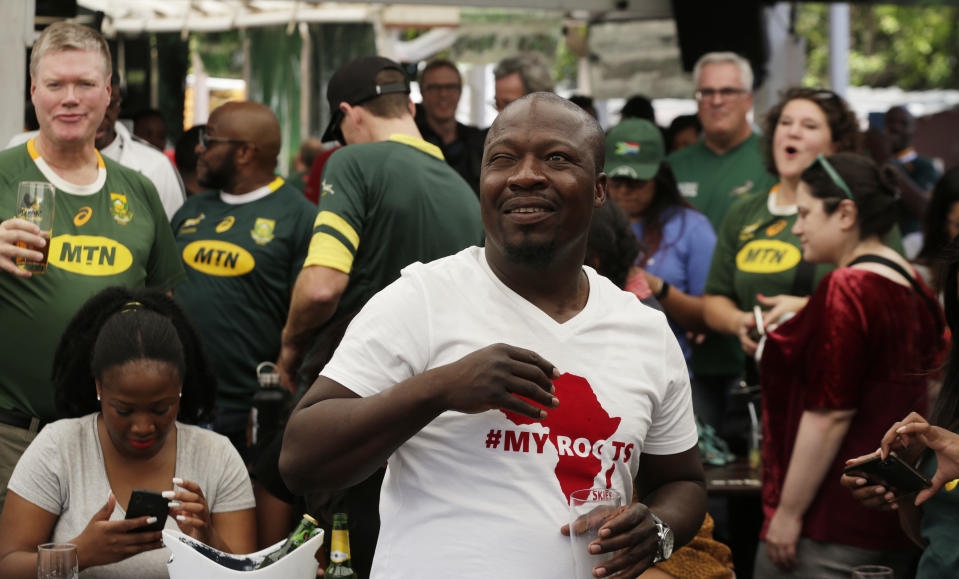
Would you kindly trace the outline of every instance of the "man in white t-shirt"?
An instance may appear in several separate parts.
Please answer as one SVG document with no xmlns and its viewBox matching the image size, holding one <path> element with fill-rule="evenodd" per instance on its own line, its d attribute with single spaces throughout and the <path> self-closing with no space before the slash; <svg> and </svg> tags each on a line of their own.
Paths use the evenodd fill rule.
<svg viewBox="0 0 959 579">
<path fill-rule="evenodd" d="M 117 76 L 113 75 L 111 82 L 111 97 L 102 121 L 95 134 L 95 145 L 102 155 L 142 174 L 154 184 L 168 219 L 182 206 L 185 200 L 185 189 L 177 171 L 165 154 L 131 134 L 124 124 L 118 121 L 122 101 Z M 39 130 L 15 135 L 9 142 L 6 148 L 11 148 L 26 142 L 37 135 Z"/>
<path fill-rule="evenodd" d="M 614 559 L 596 566 L 598 574 L 635 577 L 694 536 L 704 516 L 706 496 L 684 358 L 662 314 L 646 307 L 583 264 L 592 211 L 606 202 L 603 132 L 594 119 L 566 100 L 548 93 L 533 93 L 506 108 L 491 127 L 484 154 L 480 197 L 487 244 L 433 262 L 408 266 L 399 279 L 374 297 L 353 321 L 334 356 L 292 414 L 285 434 L 280 470 L 292 491 L 305 492 L 351 486 L 388 461 L 380 505 L 381 528 L 371 577 L 567 577 L 574 563 L 568 530 L 568 498 L 573 491 L 586 488 L 615 488 L 630 502 L 635 484 L 640 501 L 623 508 L 604 523 L 590 550 L 615 553 Z"/>
</svg>

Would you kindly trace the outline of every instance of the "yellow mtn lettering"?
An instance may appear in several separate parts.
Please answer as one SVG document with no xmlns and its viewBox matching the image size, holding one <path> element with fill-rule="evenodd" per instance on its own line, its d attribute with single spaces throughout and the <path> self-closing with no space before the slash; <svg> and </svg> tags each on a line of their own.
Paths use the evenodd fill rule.
<svg viewBox="0 0 959 579">
<path fill-rule="evenodd" d="M 130 268 L 133 262 L 132 252 L 125 246 L 112 239 L 100 236 L 88 236 L 60 235 L 52 239 L 49 255 L 49 262 L 59 268 L 82 275 L 93 276 L 107 276 L 121 273 Z"/>
<path fill-rule="evenodd" d="M 244 248 L 228 242 L 208 240 L 190 242 L 183 250 L 182 259 L 186 265 L 204 274 L 227 277 L 244 275 L 252 270 L 255 266 L 255 258 Z"/>
<path fill-rule="evenodd" d="M 796 266 L 801 258 L 800 250 L 794 246 L 783 241 L 763 239 L 749 242 L 739 251 L 736 257 L 737 270 L 752 273 L 775 273 L 788 270 Z"/>
</svg>

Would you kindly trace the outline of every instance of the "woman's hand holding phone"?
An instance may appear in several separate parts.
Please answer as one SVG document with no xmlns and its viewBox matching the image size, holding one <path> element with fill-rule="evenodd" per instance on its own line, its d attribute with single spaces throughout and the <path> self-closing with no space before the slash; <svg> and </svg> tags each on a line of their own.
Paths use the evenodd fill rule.
<svg viewBox="0 0 959 579">
<path fill-rule="evenodd" d="M 151 523 L 149 515 L 135 518 L 111 521 L 110 517 L 115 508 L 116 498 L 111 492 L 104 506 L 95 513 L 81 534 L 69 542 L 76 544 L 80 569 L 117 562 L 139 553 L 162 547 L 161 531 L 137 531 L 137 529 Z"/>
</svg>

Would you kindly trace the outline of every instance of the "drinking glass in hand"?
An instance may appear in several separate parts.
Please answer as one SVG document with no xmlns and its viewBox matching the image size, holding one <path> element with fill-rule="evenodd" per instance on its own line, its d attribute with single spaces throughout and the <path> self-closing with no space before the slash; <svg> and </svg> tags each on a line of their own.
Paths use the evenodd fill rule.
<svg viewBox="0 0 959 579">
<path fill-rule="evenodd" d="M 38 579 L 78 579 L 78 558 L 76 545 L 68 543 L 46 543 L 38 546 L 38 569 L 37 573 Z"/>
<path fill-rule="evenodd" d="M 16 211 L 16 217 L 36 224 L 39 228 L 42 236 L 46 238 L 46 244 L 41 248 L 32 248 L 42 252 L 43 256 L 39 262 L 19 257 L 16 259 L 16 263 L 21 269 L 35 273 L 45 273 L 49 251 L 54 214 L 55 198 L 55 190 L 52 184 L 44 182 L 22 182 L 19 184 Z M 17 242 L 18 247 L 28 247 L 24 242 Z"/>
<path fill-rule="evenodd" d="M 589 550 L 589 544 L 598 538 L 598 531 L 607 520 L 618 512 L 623 503 L 623 496 L 616 490 L 599 488 L 577 490 L 570 494 L 570 536 L 573 559 L 573 579 L 581 579 L 593 577 L 593 569 L 598 565 L 613 558 L 615 553 L 591 554 Z"/>
<path fill-rule="evenodd" d="M 864 565 L 853 568 L 851 577 L 854 579 L 894 579 L 894 574 L 892 569 L 888 567 L 879 565 Z"/>
</svg>

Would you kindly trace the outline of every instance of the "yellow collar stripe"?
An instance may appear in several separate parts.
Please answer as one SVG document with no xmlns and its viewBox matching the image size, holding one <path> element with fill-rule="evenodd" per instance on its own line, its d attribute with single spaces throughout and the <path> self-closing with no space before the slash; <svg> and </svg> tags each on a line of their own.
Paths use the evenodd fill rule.
<svg viewBox="0 0 959 579">
<path fill-rule="evenodd" d="M 403 134 L 393 134 L 389 137 L 389 141 L 397 142 L 416 148 L 441 160 L 445 160 L 441 149 L 438 147 L 422 139 Z"/>
<path fill-rule="evenodd" d="M 277 176 L 268 186 L 270 192 L 274 192 L 278 189 L 283 185 L 285 181 L 282 177 Z"/>
<path fill-rule="evenodd" d="M 41 157 L 40 153 L 36 147 L 35 142 L 36 137 L 32 137 L 27 143 L 28 152 L 32 160 L 35 161 Z M 98 168 L 105 168 L 105 164 L 99 150 L 95 150 L 97 158 L 97 164 Z"/>
</svg>

